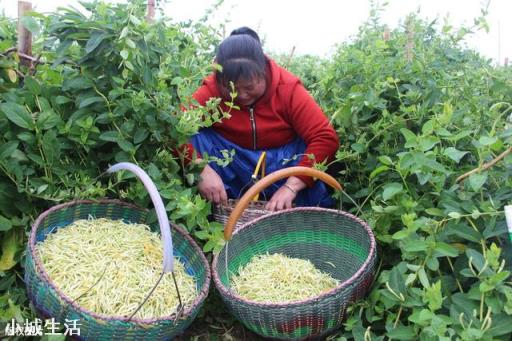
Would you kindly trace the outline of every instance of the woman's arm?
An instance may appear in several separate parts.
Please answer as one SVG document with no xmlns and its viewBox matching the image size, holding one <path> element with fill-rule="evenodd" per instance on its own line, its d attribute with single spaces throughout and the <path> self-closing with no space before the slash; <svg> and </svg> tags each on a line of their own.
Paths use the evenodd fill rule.
<svg viewBox="0 0 512 341">
<path fill-rule="evenodd" d="M 306 149 L 303 156 L 297 165 L 298 166 L 312 167 L 315 163 L 328 162 L 332 161 L 336 152 L 339 147 L 339 139 L 334 129 L 320 107 L 301 83 L 296 83 L 290 90 L 290 99 L 287 112 L 287 119 L 297 134 L 303 139 L 306 144 Z M 312 186 L 314 182 L 310 177 L 299 176 L 298 178 L 305 182 L 308 186 Z M 313 160 L 309 157 L 313 154 Z"/>
</svg>

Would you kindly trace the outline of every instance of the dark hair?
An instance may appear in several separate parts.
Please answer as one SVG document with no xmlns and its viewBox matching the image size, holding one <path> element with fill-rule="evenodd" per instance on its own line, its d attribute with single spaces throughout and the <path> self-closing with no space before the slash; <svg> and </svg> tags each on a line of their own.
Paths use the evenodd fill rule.
<svg viewBox="0 0 512 341">
<path fill-rule="evenodd" d="M 260 38 L 256 32 L 250 28 L 245 26 L 243 26 L 232 31 L 230 35 L 232 36 L 235 35 L 239 35 L 246 34 L 250 36 L 255 39 L 261 44 Z"/>
<path fill-rule="evenodd" d="M 266 64 L 267 62 L 260 43 L 251 36 L 247 34 L 236 34 L 228 37 L 219 45 L 216 57 L 216 61 L 223 69 L 219 71 L 216 71 L 217 81 L 219 85 L 226 87 L 230 81 L 235 83 L 239 80 L 247 80 L 256 77 L 265 77 L 266 73 Z"/>
</svg>

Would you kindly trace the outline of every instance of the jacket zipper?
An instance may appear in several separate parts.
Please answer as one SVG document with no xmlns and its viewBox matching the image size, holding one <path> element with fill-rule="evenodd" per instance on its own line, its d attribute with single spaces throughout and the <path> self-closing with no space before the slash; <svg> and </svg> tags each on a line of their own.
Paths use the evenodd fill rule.
<svg viewBox="0 0 512 341">
<path fill-rule="evenodd" d="M 254 113 L 254 107 L 250 107 L 249 110 L 251 124 L 253 136 L 253 149 L 255 150 L 257 149 L 257 145 L 256 140 L 257 142 L 256 127 L 256 123 Z"/>
</svg>

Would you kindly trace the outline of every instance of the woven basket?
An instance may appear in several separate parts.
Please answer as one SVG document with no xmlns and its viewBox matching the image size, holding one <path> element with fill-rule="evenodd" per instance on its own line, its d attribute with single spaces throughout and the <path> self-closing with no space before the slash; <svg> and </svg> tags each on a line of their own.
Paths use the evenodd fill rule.
<svg viewBox="0 0 512 341">
<path fill-rule="evenodd" d="M 267 202 L 259 200 L 257 201 L 250 201 L 248 206 L 238 220 L 235 229 L 238 228 L 244 224 L 271 212 L 264 208 Z M 228 199 L 227 205 L 217 204 L 213 206 L 213 219 L 218 222 L 225 226 L 233 210 L 236 206 L 239 201 L 238 199 Z"/>
<path fill-rule="evenodd" d="M 281 339 L 300 339 L 320 336 L 339 328 L 344 319 L 347 306 L 365 296 L 373 280 L 376 262 L 376 243 L 370 227 L 363 221 L 348 213 L 331 209 L 308 207 L 294 208 L 262 216 L 242 226 L 232 234 L 233 227 L 241 212 L 254 193 L 261 190 L 278 179 L 298 174 L 320 178 L 338 189 L 342 188 L 333 178 L 324 173 L 304 167 L 291 167 L 271 174 L 258 182 L 242 198 L 230 217 L 225 229 L 225 236 L 227 240 L 231 239 L 214 259 L 212 267 L 214 282 L 230 312 L 249 329 L 265 337 Z M 230 289 L 230 277 L 238 273 L 239 268 L 250 262 L 255 255 L 281 253 L 291 257 L 309 260 L 320 270 L 329 274 L 341 282 L 338 286 L 318 296 L 298 302 L 285 302 L 278 304 L 252 302 L 239 296 Z"/>
<path fill-rule="evenodd" d="M 121 219 L 129 223 L 146 223 L 147 210 L 116 200 L 107 200 L 95 202 L 86 200 L 67 203 L 56 206 L 46 211 L 39 216 L 33 225 L 27 249 L 27 254 L 25 264 L 25 280 L 29 297 L 37 312 L 42 318 L 54 318 L 62 327 L 67 320 L 78 320 L 78 326 L 81 330 L 79 339 L 90 340 L 116 340 L 125 339 L 167 340 L 182 332 L 195 318 L 208 293 L 211 276 L 209 265 L 202 251 L 186 232 L 177 226 L 172 225 L 171 233 L 174 243 L 173 252 L 184 264 L 186 272 L 193 276 L 196 282 L 198 295 L 191 306 L 186 306 L 178 318 L 174 314 L 170 316 L 147 319 L 129 318 L 125 316 L 106 316 L 84 309 L 67 296 L 52 282 L 44 268 L 40 258 L 35 250 L 36 243 L 44 240 L 51 233 L 61 228 L 65 228 L 77 219 L 86 219 L 91 216 L 95 218 Z"/>
</svg>

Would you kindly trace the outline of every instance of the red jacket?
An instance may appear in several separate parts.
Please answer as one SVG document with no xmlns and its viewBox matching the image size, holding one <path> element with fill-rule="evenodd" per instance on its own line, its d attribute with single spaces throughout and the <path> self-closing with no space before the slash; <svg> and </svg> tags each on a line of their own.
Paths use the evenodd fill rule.
<svg viewBox="0 0 512 341">
<path fill-rule="evenodd" d="M 213 125 L 213 129 L 227 139 L 236 144 L 249 149 L 262 149 L 278 147 L 290 142 L 298 136 L 304 140 L 307 146 L 303 156 L 297 166 L 311 167 L 314 162 L 331 161 L 339 146 L 339 141 L 336 133 L 319 106 L 304 87 L 298 78 L 269 59 L 267 70 L 267 88 L 265 93 L 252 108 L 254 123 L 250 120 L 251 113 L 249 108 L 231 109 L 231 117 Z M 210 98 L 220 97 L 214 73 L 204 79 L 202 86 L 193 95 L 200 105 L 204 105 Z M 310 186 L 313 184 L 312 178 L 307 177 L 299 177 Z M 230 110 L 226 105 L 221 104 L 223 112 Z M 312 154 L 316 157 L 312 161 L 307 154 Z M 189 152 L 193 152 L 193 147 L 188 144 Z"/>
</svg>

